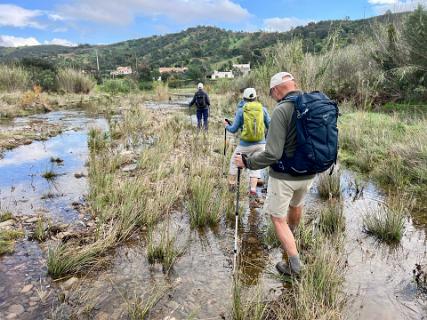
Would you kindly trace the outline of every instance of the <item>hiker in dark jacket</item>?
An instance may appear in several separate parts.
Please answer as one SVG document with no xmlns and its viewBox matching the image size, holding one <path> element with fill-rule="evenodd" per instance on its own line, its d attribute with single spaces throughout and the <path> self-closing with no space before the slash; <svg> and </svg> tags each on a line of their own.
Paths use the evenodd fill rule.
<svg viewBox="0 0 427 320">
<path fill-rule="evenodd" d="M 297 250 L 293 233 L 300 221 L 303 208 L 304 197 L 311 187 L 315 175 L 297 176 L 275 171 L 270 166 L 267 196 L 264 206 L 264 211 L 270 215 L 278 237 L 289 258 L 289 264 L 282 260 L 275 265 L 279 272 L 289 275 L 294 274 L 299 274 L 303 266 Z M 278 102 L 273 112 L 266 142 L 265 151 L 249 155 L 236 155 L 234 159 L 237 167 L 255 170 L 264 168 L 274 164 L 281 159 L 284 151 L 288 157 L 292 157 L 296 149 L 297 142 L 295 117 L 293 117 L 294 109 L 293 102 L 283 100 L 288 96 L 300 93 L 292 75 L 286 72 L 280 72 L 272 77 L 270 83 L 270 94 L 273 99 Z"/>
<path fill-rule="evenodd" d="M 210 100 L 208 94 L 204 91 L 203 90 L 203 84 L 199 82 L 198 86 L 198 90 L 189 104 L 189 108 L 190 107 L 195 104 L 197 108 L 196 110 L 197 120 L 197 125 L 198 129 L 201 129 L 202 121 L 202 117 L 203 119 L 203 125 L 205 130 L 207 131 L 208 129 L 208 121 L 210 104 Z"/>
</svg>

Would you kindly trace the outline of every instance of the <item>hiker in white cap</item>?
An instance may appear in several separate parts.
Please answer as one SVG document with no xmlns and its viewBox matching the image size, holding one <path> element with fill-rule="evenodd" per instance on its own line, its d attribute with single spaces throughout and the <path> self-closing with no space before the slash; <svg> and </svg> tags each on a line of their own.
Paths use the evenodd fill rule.
<svg viewBox="0 0 427 320">
<path fill-rule="evenodd" d="M 189 104 L 190 108 L 194 103 L 197 107 L 196 111 L 197 121 L 197 125 L 198 129 L 201 129 L 202 125 L 202 118 L 203 120 L 203 125 L 205 130 L 207 131 L 208 129 L 208 121 L 210 104 L 210 100 L 208 94 L 202 89 L 204 88 L 203 83 L 198 83 L 197 87 L 198 89 L 193 98 Z"/>
<path fill-rule="evenodd" d="M 241 153 L 250 154 L 263 151 L 265 146 L 265 136 L 270 124 L 270 117 L 267 110 L 257 99 L 257 94 L 255 88 L 246 88 L 243 93 L 243 99 L 244 103 L 242 107 L 238 108 L 235 115 L 234 122 L 231 124 L 228 120 L 224 120 L 225 129 L 229 132 L 235 133 L 241 129 L 240 141 L 234 152 L 234 155 Z M 257 183 L 261 176 L 261 170 L 249 170 L 250 183 L 249 194 L 251 207 L 257 207 L 259 206 L 257 190 Z M 237 169 L 232 156 L 230 163 L 229 175 L 228 179 L 230 191 L 234 191 L 236 184 Z"/>
<path fill-rule="evenodd" d="M 300 221 L 302 215 L 304 196 L 310 188 L 314 179 L 314 175 L 296 177 L 289 174 L 276 171 L 270 167 L 267 195 L 263 210 L 271 217 L 277 235 L 289 259 L 289 263 L 281 260 L 276 266 L 279 272 L 289 275 L 300 273 L 302 266 L 297 249 L 293 232 Z M 279 72 L 272 77 L 270 83 L 270 96 L 278 102 L 272 114 L 270 126 L 267 137 L 265 151 L 248 155 L 236 155 L 234 159 L 237 166 L 254 170 L 261 169 L 273 165 L 282 158 L 284 151 L 290 158 L 297 147 L 296 126 L 294 115 L 294 104 L 290 101 L 285 100 L 288 96 L 301 94 L 292 75 L 287 72 Z"/>
</svg>

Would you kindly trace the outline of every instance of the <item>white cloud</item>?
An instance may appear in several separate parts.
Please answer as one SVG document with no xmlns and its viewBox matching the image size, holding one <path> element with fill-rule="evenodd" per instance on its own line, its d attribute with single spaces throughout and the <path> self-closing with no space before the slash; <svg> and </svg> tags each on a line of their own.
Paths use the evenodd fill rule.
<svg viewBox="0 0 427 320">
<path fill-rule="evenodd" d="M 314 20 L 311 20 L 301 19 L 293 17 L 286 17 L 282 18 L 277 17 L 273 18 L 264 19 L 264 27 L 265 31 L 274 32 L 274 31 L 283 32 L 288 31 L 295 27 L 305 25 Z"/>
<path fill-rule="evenodd" d="M 0 35 L 0 47 L 11 47 L 32 46 L 41 45 L 41 43 L 34 37 L 28 37 L 26 38 L 22 37 L 18 37 L 6 35 Z M 77 44 L 65 39 L 55 38 L 49 41 L 45 41 L 42 43 L 47 45 L 49 45 L 47 44 L 66 46 L 77 46 Z"/>
<path fill-rule="evenodd" d="M 157 17 L 162 16 L 177 22 L 181 22 L 216 21 L 235 22 L 243 20 L 251 16 L 247 10 L 231 0 L 172 0 L 168 1 L 148 0 L 123 0 L 119 2 L 114 1 L 96 0 L 74 0 L 69 4 L 60 6 L 58 9 L 59 14 L 65 18 L 77 20 L 86 20 L 94 22 L 108 23 L 118 25 L 128 25 L 134 20 L 136 16 Z"/>
<path fill-rule="evenodd" d="M 413 11 L 420 4 L 426 8 L 427 6 L 427 0 L 405 0 L 401 1 L 395 0 L 368 0 L 373 6 L 374 9 L 377 14 L 383 14 L 389 10 L 396 13 L 401 12 Z"/>
<path fill-rule="evenodd" d="M 61 16 L 61 15 L 53 13 L 49 13 L 51 14 L 48 14 L 48 18 L 53 21 L 63 21 L 64 19 L 65 18 Z"/>
<path fill-rule="evenodd" d="M 393 4 L 399 1 L 395 0 L 368 0 L 369 3 L 375 5 L 382 5 Z"/>
<path fill-rule="evenodd" d="M 43 28 L 44 26 L 35 19 L 43 15 L 43 12 L 39 10 L 28 10 L 18 6 L 11 4 L 0 4 L 0 26 L 23 27 Z"/>
<path fill-rule="evenodd" d="M 10 47 L 29 46 L 40 45 L 40 43 L 36 38 L 32 37 L 25 38 L 21 37 L 17 37 L 5 35 L 0 35 L 0 46 L 3 47 Z"/>
<path fill-rule="evenodd" d="M 64 27 L 58 27 L 60 28 L 56 28 L 51 31 L 55 33 L 60 33 L 67 32 L 68 30 L 68 28 Z"/>
<path fill-rule="evenodd" d="M 57 38 L 55 38 L 49 41 L 44 41 L 44 44 L 58 45 L 65 46 L 74 47 L 72 46 L 77 46 L 77 44 L 65 39 Z"/>
</svg>

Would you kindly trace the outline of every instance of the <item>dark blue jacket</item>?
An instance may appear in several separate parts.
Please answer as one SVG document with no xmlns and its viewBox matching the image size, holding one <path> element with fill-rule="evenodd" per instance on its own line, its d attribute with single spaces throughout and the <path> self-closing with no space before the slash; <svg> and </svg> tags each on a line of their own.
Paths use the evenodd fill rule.
<svg viewBox="0 0 427 320">
<path fill-rule="evenodd" d="M 194 94 L 193 98 L 189 104 L 189 108 L 190 107 L 194 104 L 199 108 L 211 107 L 210 106 L 210 101 L 209 97 L 206 92 L 205 92 L 201 89 L 200 89 Z M 197 97 L 199 96 L 199 97 L 203 97 L 204 104 L 202 105 L 198 105 Z"/>
</svg>

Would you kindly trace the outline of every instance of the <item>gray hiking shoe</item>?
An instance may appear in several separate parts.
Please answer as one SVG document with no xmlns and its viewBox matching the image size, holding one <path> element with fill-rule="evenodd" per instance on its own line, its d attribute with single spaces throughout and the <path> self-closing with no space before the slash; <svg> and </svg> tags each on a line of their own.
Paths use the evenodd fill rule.
<svg viewBox="0 0 427 320">
<path fill-rule="evenodd" d="M 289 264 L 285 261 L 281 261 L 276 264 L 276 268 L 278 271 L 280 273 L 284 275 L 291 276 L 299 276 L 300 272 L 301 271 L 297 271 L 293 270 L 292 269 Z"/>
</svg>

